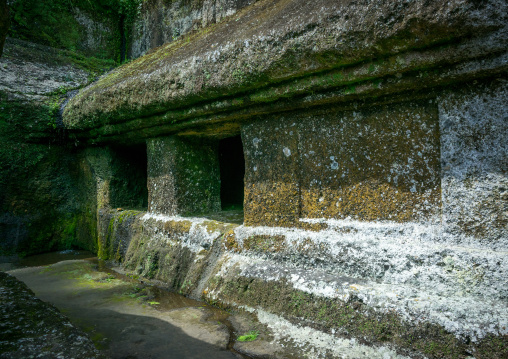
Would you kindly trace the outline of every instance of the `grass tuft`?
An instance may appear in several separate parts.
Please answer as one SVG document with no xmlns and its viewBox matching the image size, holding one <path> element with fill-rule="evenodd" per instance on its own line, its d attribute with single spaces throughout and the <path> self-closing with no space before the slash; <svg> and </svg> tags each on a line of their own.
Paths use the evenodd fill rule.
<svg viewBox="0 0 508 359">
<path fill-rule="evenodd" d="M 247 342 L 256 340 L 259 334 L 259 331 L 250 331 L 245 334 L 237 338 L 237 341 L 242 342 Z"/>
</svg>

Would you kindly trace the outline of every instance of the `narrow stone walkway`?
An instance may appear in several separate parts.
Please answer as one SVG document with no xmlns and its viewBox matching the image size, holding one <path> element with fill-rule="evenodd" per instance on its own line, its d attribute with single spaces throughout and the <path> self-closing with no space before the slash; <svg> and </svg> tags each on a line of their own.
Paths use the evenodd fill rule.
<svg viewBox="0 0 508 359">
<path fill-rule="evenodd" d="M 0 272 L 0 358 L 18 359 L 36 358 L 64 358 L 87 359 L 104 359 L 105 357 L 96 350 L 91 340 L 80 330 L 70 323 L 68 319 L 53 306 L 38 299 L 26 285 L 7 273 Z"/>
<path fill-rule="evenodd" d="M 214 310 L 200 302 L 185 298 L 175 301 L 173 309 L 161 311 L 156 309 L 159 303 L 152 299 L 153 294 L 135 283 L 124 281 L 104 272 L 97 271 L 96 264 L 85 260 L 63 261 L 49 266 L 18 269 L 10 271 L 11 274 L 27 284 L 39 298 L 53 304 L 79 327 L 87 332 L 101 352 L 112 358 L 124 359 L 145 358 L 203 358 L 218 359 L 243 357 L 227 350 L 229 335 L 227 326 L 214 318 Z"/>
</svg>

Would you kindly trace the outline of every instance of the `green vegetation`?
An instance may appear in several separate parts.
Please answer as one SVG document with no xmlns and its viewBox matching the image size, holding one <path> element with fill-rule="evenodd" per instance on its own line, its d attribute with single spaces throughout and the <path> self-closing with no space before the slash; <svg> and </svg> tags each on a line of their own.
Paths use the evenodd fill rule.
<svg viewBox="0 0 508 359">
<path fill-rule="evenodd" d="M 80 247 L 93 250 L 90 239 L 92 232 L 84 230 L 83 225 L 92 216 L 82 214 L 73 200 L 79 191 L 73 183 L 75 178 L 68 169 L 73 167 L 77 161 L 72 148 L 61 145 L 62 133 L 57 127 L 57 115 L 62 98 L 60 94 L 49 95 L 46 100 L 29 102 L 11 99 L 4 93 L 0 93 L 0 213 L 7 213 L 10 219 L 14 223 L 13 228 L 23 234 L 15 244 L 7 241 L 1 243 L 0 252 L 6 254 L 18 253 L 24 255 Z M 60 190 L 66 191 L 68 198 L 54 194 Z"/>
<path fill-rule="evenodd" d="M 259 331 L 250 331 L 245 334 L 237 338 L 237 341 L 242 342 L 247 342 L 256 340 L 259 334 Z"/>
<path fill-rule="evenodd" d="M 121 46 L 125 43 L 125 29 L 131 26 L 138 13 L 142 0 L 54 0 L 50 1 L 28 0 L 17 0 L 11 6 L 11 27 L 9 31 L 9 36 L 67 50 L 82 52 L 89 56 L 119 60 L 122 52 Z M 87 31 L 93 31 L 94 38 L 104 38 L 109 46 L 100 46 L 95 53 L 90 53 L 83 44 Z M 85 21 L 86 17 L 101 26 L 90 25 Z"/>
<path fill-rule="evenodd" d="M 185 280 L 183 284 L 181 285 L 181 289 L 179 290 L 179 294 L 185 294 L 187 290 L 193 286 L 193 284 L 191 280 Z"/>
</svg>

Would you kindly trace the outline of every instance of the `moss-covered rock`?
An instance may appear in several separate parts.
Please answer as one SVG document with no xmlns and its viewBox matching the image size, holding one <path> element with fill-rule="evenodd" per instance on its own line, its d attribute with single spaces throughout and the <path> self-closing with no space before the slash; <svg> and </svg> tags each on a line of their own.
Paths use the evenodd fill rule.
<svg viewBox="0 0 508 359">
<path fill-rule="evenodd" d="M 405 92 L 418 88 L 436 86 L 495 74 L 503 71 L 503 61 L 495 58 L 504 46 L 503 19 L 497 15 L 506 5 L 503 1 L 493 0 L 482 5 L 478 12 L 472 11 L 475 2 L 426 2 L 420 1 L 401 4 L 390 1 L 381 1 L 355 6 L 342 2 L 319 1 L 310 3 L 298 0 L 278 2 L 259 1 L 220 23 L 166 45 L 114 71 L 76 96 L 65 109 L 64 121 L 69 128 L 94 131 L 81 135 L 96 138 L 100 135 L 117 139 L 135 131 L 137 136 L 150 137 L 177 130 L 179 124 L 195 125 L 243 118 L 257 114 L 291 108 L 299 108 L 326 103 Z M 457 65 L 478 58 L 489 58 L 491 65 L 476 63 L 466 68 Z"/>
<path fill-rule="evenodd" d="M 395 312 L 377 312 L 363 303 L 362 299 L 352 296 L 348 301 L 326 298 L 295 289 L 283 281 L 265 281 L 241 276 L 239 271 L 230 277 L 216 277 L 216 281 L 210 282 L 210 286 L 203 296 L 214 303 L 219 298 L 220 303 L 234 303 L 234 306 L 246 306 L 263 309 L 281 315 L 293 323 L 307 325 L 326 332 L 331 332 L 339 336 L 351 338 L 361 338 L 361 342 L 370 346 L 383 345 L 395 345 L 399 353 L 414 358 L 467 358 L 471 353 L 477 358 L 500 358 L 508 354 L 508 336 L 490 336 L 472 344 L 469 339 L 459 339 L 442 327 L 426 322 L 413 323 L 407 321 Z M 221 293 L 219 297 L 209 292 Z"/>
<path fill-rule="evenodd" d="M 0 138 L 3 142 L 0 146 L 0 175 L 1 231 L 2 235 L 1 248 L 2 252 L 22 253 L 26 254 L 42 252 L 58 248 L 69 248 L 75 244 L 77 218 L 79 205 L 76 200 L 79 191 L 75 187 L 77 171 L 73 164 L 77 161 L 76 153 L 70 152 L 63 157 L 61 152 L 68 152 L 67 148 L 57 142 L 61 134 L 52 127 L 50 108 L 43 104 L 8 101 L 4 95 L 0 94 L 2 110 L 0 117 L 0 123 L 2 127 Z M 34 131 L 29 131 L 30 126 Z"/>
<path fill-rule="evenodd" d="M 1 0 L 0 3 L 0 58 L 2 55 L 5 40 L 10 23 L 9 11 L 9 7 L 7 5 L 7 0 Z"/>
<path fill-rule="evenodd" d="M 202 0 L 183 1 L 165 0 L 144 0 L 139 11 L 139 15 L 134 22 L 132 29 L 132 45 L 130 50 L 131 58 L 136 58 L 144 54 L 148 51 L 162 45 L 176 40 L 190 32 L 199 30 L 213 24 L 221 22 L 228 16 L 230 16 L 246 6 L 251 4 L 254 1 L 242 0 L 233 0 L 217 2 L 213 2 Z"/>
<path fill-rule="evenodd" d="M 72 51 L 76 51 L 85 56 L 119 61 L 123 34 L 125 30 L 120 24 L 121 13 L 126 11 L 126 5 L 133 3 L 136 7 L 138 0 L 121 1 L 96 1 L 76 0 L 72 1 L 60 0 L 45 2 L 30 0 L 18 0 L 11 3 L 11 28 L 8 36 L 53 47 Z"/>
<path fill-rule="evenodd" d="M 91 178 L 81 164 L 79 151 L 75 149 L 75 144 L 66 141 L 67 135 L 63 129 L 59 115 L 60 105 L 67 99 L 67 92 L 82 86 L 113 63 L 106 61 L 86 58 L 77 54 L 9 38 L 0 65 L 1 75 L 0 80 L 0 170 L 0 250 L 5 253 L 29 254 L 78 246 L 92 250 L 95 248 L 93 227 L 90 223 L 96 211 L 89 203 L 80 202 L 78 198 L 86 198 L 87 185 L 82 184 Z"/>
<path fill-rule="evenodd" d="M 149 192 L 148 207 L 150 212 L 168 215 L 186 215 L 212 212 L 220 210 L 220 180 L 217 143 L 207 141 L 191 140 L 180 137 L 169 137 L 152 139 L 147 142 L 148 162 L 148 182 Z"/>
</svg>

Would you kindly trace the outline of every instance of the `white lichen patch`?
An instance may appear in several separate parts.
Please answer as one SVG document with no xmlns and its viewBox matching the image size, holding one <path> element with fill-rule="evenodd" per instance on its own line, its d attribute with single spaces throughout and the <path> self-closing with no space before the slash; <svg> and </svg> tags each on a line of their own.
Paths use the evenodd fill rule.
<svg viewBox="0 0 508 359">
<path fill-rule="evenodd" d="M 235 232 L 239 247 L 249 237 L 261 235 L 284 237 L 283 249 L 279 252 L 245 251 L 243 256 L 234 255 L 228 259 L 240 267 L 242 276 L 259 278 L 265 281 L 287 281 L 296 289 L 319 296 L 339 299 L 347 302 L 356 297 L 377 311 L 395 311 L 405 320 L 412 322 L 431 322 L 442 326 L 459 337 L 469 337 L 474 341 L 482 338 L 489 333 L 500 335 L 508 333 L 508 310 L 506 306 L 508 269 L 505 259 L 508 251 L 493 251 L 480 245 L 469 247 L 454 245 L 448 242 L 440 228 L 432 225 L 371 222 L 367 223 L 349 220 L 320 220 L 328 223 L 329 229 L 318 232 L 274 227 L 236 227 Z M 319 220 L 305 220 L 312 223 Z"/>
<path fill-rule="evenodd" d="M 217 275 L 221 277 L 226 277 L 234 271 L 239 270 L 241 276 L 261 279 L 265 281 L 285 281 L 291 283 L 295 289 L 323 297 L 339 299 L 345 302 L 360 301 L 376 311 L 389 312 L 395 312 L 404 320 L 411 323 L 429 322 L 440 325 L 458 337 L 468 337 L 475 342 L 489 333 L 500 335 L 508 334 L 508 311 L 504 302 L 482 299 L 472 296 L 455 295 L 449 296 L 443 296 L 411 286 L 379 284 L 374 282 L 346 277 L 333 276 L 318 270 L 305 270 L 267 260 L 234 254 L 227 254 Z M 217 299 L 221 296 L 219 292 L 209 293 Z"/>
<path fill-rule="evenodd" d="M 348 359 L 398 359 L 407 358 L 407 357 L 399 355 L 393 350 L 387 347 L 380 346 L 372 347 L 360 344 L 354 339 L 349 339 L 339 338 L 333 335 L 305 326 L 295 325 L 281 317 L 267 312 L 261 309 L 257 309 L 246 307 L 242 308 L 248 311 L 256 313 L 260 322 L 266 325 L 271 331 L 275 341 L 283 343 L 289 343 L 294 347 L 305 349 L 308 358 L 331 358 L 329 357 Z"/>
<path fill-rule="evenodd" d="M 446 93 L 440 98 L 439 105 L 441 140 L 441 149 L 443 200 L 443 222 L 450 232 L 455 233 L 465 232 L 474 235 L 478 240 L 493 247 L 503 246 L 508 247 L 508 211 L 506 210 L 508 181 L 506 174 L 506 164 L 508 149 L 508 110 L 506 104 L 508 100 L 508 87 L 505 80 L 499 79 L 486 86 L 472 86 L 459 92 Z"/>
<path fill-rule="evenodd" d="M 12 98 L 38 100 L 47 100 L 46 96 L 50 95 L 58 91 L 69 90 L 78 88 L 84 85 L 88 82 L 89 73 L 71 63 L 62 63 L 60 64 L 56 61 L 60 55 L 53 49 L 45 46 L 32 44 L 10 39 L 6 46 L 6 52 L 0 60 L 0 91 L 7 94 Z M 16 53 L 26 50 L 27 47 L 33 52 L 34 58 L 24 58 Z M 42 59 L 40 54 L 44 54 L 45 61 Z"/>
<path fill-rule="evenodd" d="M 152 233 L 148 246 L 159 245 L 165 243 L 175 245 L 180 245 L 187 248 L 193 252 L 198 253 L 205 249 L 210 248 L 216 238 L 222 234 L 218 231 L 209 231 L 205 223 L 210 221 L 209 219 L 192 217 L 170 216 L 148 212 L 140 218 L 144 223 L 144 227 Z M 176 236 L 173 232 L 170 236 L 162 229 L 167 222 L 173 222 L 190 223 L 190 227 L 189 231 Z"/>
</svg>

